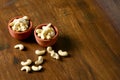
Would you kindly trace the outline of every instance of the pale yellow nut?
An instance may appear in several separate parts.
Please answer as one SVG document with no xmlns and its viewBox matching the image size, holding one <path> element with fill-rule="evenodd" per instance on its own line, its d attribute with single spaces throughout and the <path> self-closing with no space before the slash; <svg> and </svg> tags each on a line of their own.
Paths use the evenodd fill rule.
<svg viewBox="0 0 120 80">
<path fill-rule="evenodd" d="M 12 23 L 11 21 L 11 24 L 8 24 L 12 26 L 12 30 L 18 31 L 18 32 L 27 30 L 29 26 L 28 25 L 29 22 L 27 16 L 25 16 L 23 17 L 18 19 L 14 19 Z"/>
<path fill-rule="evenodd" d="M 24 49 L 24 45 L 22 44 L 17 44 L 13 47 L 20 50 L 23 50 Z"/>
<path fill-rule="evenodd" d="M 40 37 L 41 37 L 41 33 L 38 33 L 37 36 Z"/>
<path fill-rule="evenodd" d="M 49 27 L 53 24 L 50 23 L 45 26 L 48 27 Z"/>
<path fill-rule="evenodd" d="M 47 39 L 48 40 L 52 38 L 55 34 L 55 32 L 53 28 L 49 26 L 51 26 L 51 23 L 50 23 L 47 25 L 42 27 L 42 31 L 39 33 L 41 33 L 39 37 L 42 39 Z"/>
<path fill-rule="evenodd" d="M 14 26 L 12 26 L 12 30 L 16 31 L 18 29 Z"/>
<path fill-rule="evenodd" d="M 42 26 L 42 30 L 46 29 L 46 26 Z"/>
<path fill-rule="evenodd" d="M 45 36 L 41 34 L 41 39 L 43 39 L 44 41 L 45 37 Z"/>
<path fill-rule="evenodd" d="M 45 50 L 35 50 L 35 54 L 37 55 L 41 55 L 45 54 Z"/>
<path fill-rule="evenodd" d="M 41 39 L 45 39 L 47 34 L 48 34 L 49 28 L 48 28 L 44 30 L 42 30 L 41 35 Z"/>
<path fill-rule="evenodd" d="M 41 33 L 42 31 L 42 29 L 36 29 L 36 33 Z"/>
<path fill-rule="evenodd" d="M 43 57 L 42 56 L 38 56 L 38 60 L 36 61 L 35 62 L 36 65 L 39 65 L 43 63 Z"/>
<path fill-rule="evenodd" d="M 50 33 L 51 37 L 55 36 L 55 31 L 51 31 Z"/>
<path fill-rule="evenodd" d="M 24 31 L 28 29 L 27 28 L 23 26 L 21 26 L 20 31 Z"/>
<path fill-rule="evenodd" d="M 21 71 L 26 71 L 27 73 L 31 71 L 31 68 L 28 66 L 23 66 L 21 69 Z"/>
<path fill-rule="evenodd" d="M 29 18 L 30 17 L 26 16 L 21 17 L 26 20 L 29 20 Z"/>
<path fill-rule="evenodd" d="M 68 56 L 68 52 L 66 51 L 59 50 L 58 53 L 60 56 Z"/>
<path fill-rule="evenodd" d="M 20 23 L 26 24 L 26 20 L 22 18 L 18 18 L 20 19 L 16 20 Z"/>
<path fill-rule="evenodd" d="M 31 64 L 32 62 L 32 60 L 28 59 L 24 62 L 25 61 L 21 61 L 21 65 L 23 66 L 27 66 Z"/>
<path fill-rule="evenodd" d="M 34 71 L 40 71 L 43 67 L 41 65 L 37 66 L 34 66 L 34 65 L 30 68 Z"/>
<path fill-rule="evenodd" d="M 16 23 L 18 19 L 14 19 L 13 22 L 14 25 Z"/>
<path fill-rule="evenodd" d="M 47 51 L 49 54 L 52 50 L 52 47 L 50 46 L 47 47 Z"/>
<path fill-rule="evenodd" d="M 50 34 L 49 36 L 48 34 L 46 37 L 47 40 L 50 40 L 51 38 Z"/>
<path fill-rule="evenodd" d="M 59 59 L 60 58 L 58 54 L 54 52 L 51 52 L 50 54 L 52 58 Z"/>
<path fill-rule="evenodd" d="M 8 24 L 10 25 L 8 26 L 13 26 L 15 24 L 12 22 Z"/>
</svg>

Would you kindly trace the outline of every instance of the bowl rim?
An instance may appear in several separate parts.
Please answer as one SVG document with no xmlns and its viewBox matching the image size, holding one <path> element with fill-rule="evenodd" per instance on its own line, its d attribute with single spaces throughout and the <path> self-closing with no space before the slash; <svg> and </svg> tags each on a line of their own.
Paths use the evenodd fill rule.
<svg viewBox="0 0 120 80">
<path fill-rule="evenodd" d="M 36 32 L 36 28 L 37 29 L 43 28 L 41 27 L 44 26 L 48 24 L 49 23 L 42 23 L 44 24 L 40 24 L 37 26 L 36 27 L 34 30 L 34 36 L 38 38 L 37 39 L 41 40 L 39 41 L 44 41 L 45 42 L 50 41 L 54 39 L 58 36 L 58 28 L 56 26 L 52 25 L 51 27 L 53 27 L 55 31 L 55 33 L 54 37 L 53 37 L 50 39 L 49 40 L 45 39 L 41 39 L 41 38 L 37 36 Z"/>
<path fill-rule="evenodd" d="M 29 19 L 30 24 L 29 25 L 28 29 L 24 31 L 20 32 L 12 30 L 11 26 L 9 25 L 14 19 L 18 19 L 24 16 L 17 16 L 12 18 L 11 18 L 8 23 L 8 29 L 14 33 L 18 34 L 22 34 L 27 32 L 31 30 L 33 27 L 32 21 Z"/>
</svg>

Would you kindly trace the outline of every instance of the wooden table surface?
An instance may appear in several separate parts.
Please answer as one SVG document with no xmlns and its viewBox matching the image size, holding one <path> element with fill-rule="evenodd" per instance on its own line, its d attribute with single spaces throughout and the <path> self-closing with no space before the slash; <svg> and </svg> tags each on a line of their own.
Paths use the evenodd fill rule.
<svg viewBox="0 0 120 80">
<path fill-rule="evenodd" d="M 118 0 L 0 0 L 0 80 L 120 80 L 120 5 L 120 1 Z M 24 41 L 20 41 L 13 38 L 10 35 L 7 28 L 7 24 L 10 19 L 16 16 L 26 15 L 30 17 L 33 23 L 34 28 L 38 25 L 42 23 L 49 23 L 49 22 L 56 26 L 59 30 L 59 37 L 56 43 L 52 48 L 56 51 L 60 49 L 68 51 L 69 55 L 68 57 L 61 57 L 61 59 L 60 60 L 56 60 L 50 57 L 51 56 L 47 53 L 43 56 L 45 60 L 43 64 L 42 63 L 43 68 L 44 69 L 39 72 L 35 72 L 27 73 L 24 71 L 20 70 L 22 66 L 20 64 L 21 61 L 24 61 L 29 58 L 30 59 L 34 62 L 37 58 L 37 54 L 36 56 L 34 52 L 36 49 L 44 49 L 36 43 L 35 38 L 34 40 L 34 35 L 31 35 L 31 37 Z M 25 48 L 26 47 L 25 51 L 20 51 L 17 49 L 13 49 L 14 45 L 19 43 L 24 44 Z"/>
</svg>

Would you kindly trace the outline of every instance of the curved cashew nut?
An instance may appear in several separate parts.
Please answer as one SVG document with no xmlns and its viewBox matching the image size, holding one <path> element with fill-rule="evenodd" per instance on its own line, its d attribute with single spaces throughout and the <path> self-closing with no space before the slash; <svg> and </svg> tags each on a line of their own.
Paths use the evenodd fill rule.
<svg viewBox="0 0 120 80">
<path fill-rule="evenodd" d="M 40 35 L 37 35 L 42 39 L 47 39 L 48 40 L 52 38 L 55 34 L 55 30 L 54 30 L 52 26 L 51 28 L 51 23 L 50 23 L 47 25 L 42 27 L 42 30 L 38 29 L 37 28 L 36 33 L 40 33 Z"/>
<path fill-rule="evenodd" d="M 45 54 L 45 50 L 35 50 L 35 54 L 37 55 L 41 55 Z"/>
<path fill-rule="evenodd" d="M 37 34 L 42 32 L 42 29 L 36 29 L 36 32 Z"/>
<path fill-rule="evenodd" d="M 24 69 L 27 73 L 31 71 L 31 68 L 28 66 L 23 66 L 21 69 L 21 71 L 24 71 Z"/>
<path fill-rule="evenodd" d="M 52 47 L 50 46 L 47 47 L 47 52 L 50 53 L 51 57 L 56 58 L 54 59 L 59 59 L 60 58 L 58 54 L 53 50 L 52 51 Z"/>
<path fill-rule="evenodd" d="M 9 25 L 13 27 L 11 28 L 16 31 L 25 31 L 27 28 L 28 30 L 29 18 L 26 16 L 23 17 L 18 19 L 14 19 Z"/>
<path fill-rule="evenodd" d="M 58 54 L 55 52 L 53 51 L 52 50 L 50 54 L 52 58 L 59 59 L 60 58 Z"/>
<path fill-rule="evenodd" d="M 27 16 L 23 16 L 23 19 L 28 20 L 29 20 L 29 17 Z"/>
<path fill-rule="evenodd" d="M 66 51 L 59 50 L 58 53 L 60 56 L 68 56 L 68 52 Z"/>
<path fill-rule="evenodd" d="M 49 54 L 52 50 L 52 47 L 50 46 L 47 47 L 47 51 Z"/>
<path fill-rule="evenodd" d="M 43 63 L 43 57 L 41 56 L 39 56 L 37 61 L 35 61 L 35 64 L 38 65 Z"/>
<path fill-rule="evenodd" d="M 28 58 L 26 62 L 22 61 L 21 62 L 22 67 L 23 66 L 27 66 L 31 64 L 32 62 L 33 61 L 29 59 Z"/>
<path fill-rule="evenodd" d="M 40 66 L 33 66 L 30 68 L 34 71 L 39 71 L 43 68 L 40 64 Z"/>
<path fill-rule="evenodd" d="M 22 50 L 24 49 L 24 45 L 22 44 L 18 44 L 13 47 L 20 50 Z"/>
</svg>

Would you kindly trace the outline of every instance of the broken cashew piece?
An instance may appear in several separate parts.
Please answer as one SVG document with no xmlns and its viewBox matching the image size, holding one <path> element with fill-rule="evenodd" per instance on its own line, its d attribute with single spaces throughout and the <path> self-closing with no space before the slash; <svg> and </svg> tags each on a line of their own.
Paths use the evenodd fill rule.
<svg viewBox="0 0 120 80">
<path fill-rule="evenodd" d="M 16 49 L 23 50 L 24 49 L 24 45 L 22 44 L 18 44 L 13 47 Z"/>
<path fill-rule="evenodd" d="M 35 54 L 37 55 L 41 55 L 40 56 L 44 54 L 45 54 L 45 50 L 35 50 Z"/>
<path fill-rule="evenodd" d="M 22 67 L 23 66 L 27 66 L 31 64 L 32 62 L 33 61 L 29 59 L 28 58 L 26 62 L 22 61 L 21 62 Z"/>
<path fill-rule="evenodd" d="M 27 73 L 31 71 L 31 68 L 28 66 L 23 66 L 21 69 L 21 71 L 26 71 Z"/>
<path fill-rule="evenodd" d="M 39 66 L 33 66 L 30 68 L 34 71 L 39 71 L 43 68 L 40 64 Z"/>
<path fill-rule="evenodd" d="M 34 64 L 39 65 L 43 63 L 43 57 L 41 56 L 39 56 L 37 61 L 34 62 L 36 63 Z"/>
<path fill-rule="evenodd" d="M 68 56 L 68 52 L 66 51 L 59 50 L 58 53 L 60 56 Z"/>
</svg>

